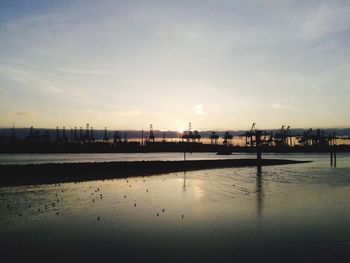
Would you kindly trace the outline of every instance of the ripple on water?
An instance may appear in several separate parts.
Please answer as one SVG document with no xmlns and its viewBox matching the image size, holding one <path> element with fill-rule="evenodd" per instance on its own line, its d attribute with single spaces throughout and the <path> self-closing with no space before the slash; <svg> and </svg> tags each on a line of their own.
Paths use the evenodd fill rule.
<svg viewBox="0 0 350 263">
<path fill-rule="evenodd" d="M 317 161 L 313 164 L 264 167 L 259 177 L 255 168 L 238 168 L 205 170 L 146 177 L 53 185 L 0 188 L 0 245 L 6 250 L 21 241 L 25 248 L 31 241 L 33 252 L 43 249 L 35 246 L 37 240 L 42 240 L 49 250 L 53 235 L 60 246 L 69 236 L 69 245 L 78 251 L 84 251 L 80 237 L 90 238 L 90 247 L 97 249 L 102 241 L 106 249 L 121 254 L 114 244 L 134 244 L 143 245 L 149 249 L 161 248 L 165 251 L 179 251 L 182 247 L 179 239 L 186 243 L 190 250 L 182 250 L 185 256 L 191 257 L 195 251 L 206 251 L 210 255 L 232 255 L 232 251 L 240 251 L 242 244 L 249 244 L 249 250 L 261 251 L 259 241 L 263 242 L 265 251 L 285 251 L 286 246 L 292 246 L 295 253 L 314 253 L 328 259 L 332 256 L 350 255 L 346 249 L 350 246 L 350 168 L 343 167 L 332 169 L 325 167 L 322 159 L 320 165 Z M 147 257 L 147 253 L 140 248 L 139 255 Z"/>
</svg>

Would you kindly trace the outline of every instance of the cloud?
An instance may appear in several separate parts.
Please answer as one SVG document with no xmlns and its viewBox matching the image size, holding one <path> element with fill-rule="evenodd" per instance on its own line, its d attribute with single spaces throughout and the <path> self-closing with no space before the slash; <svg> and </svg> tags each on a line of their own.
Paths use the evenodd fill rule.
<svg viewBox="0 0 350 263">
<path fill-rule="evenodd" d="M 70 109 L 70 112 L 79 114 L 86 113 L 90 114 L 94 112 L 93 110 L 88 108 L 83 108 L 85 109 Z"/>
<path fill-rule="evenodd" d="M 131 110 L 127 111 L 110 111 L 110 114 L 114 116 L 124 117 L 129 116 L 138 116 L 142 114 L 142 112 L 138 110 Z"/>
<path fill-rule="evenodd" d="M 274 110 L 288 109 L 288 108 L 287 106 L 282 104 L 279 102 L 276 102 L 272 103 L 270 106 L 269 104 L 269 108 L 276 109 Z"/>
<path fill-rule="evenodd" d="M 91 70 L 79 69 L 61 68 L 55 68 L 55 70 L 61 72 L 71 74 L 86 74 L 103 75 L 113 75 L 117 73 L 118 72 L 113 71 L 103 70 L 95 70 L 97 69 Z"/>
<path fill-rule="evenodd" d="M 34 115 L 34 114 L 33 112 L 25 111 L 14 111 L 16 112 L 12 112 L 11 115 L 16 116 L 25 117 Z"/>
<path fill-rule="evenodd" d="M 201 115 L 205 114 L 204 110 L 203 109 L 203 105 L 201 104 L 195 104 L 197 105 L 193 106 L 193 108 L 195 115 Z"/>
<path fill-rule="evenodd" d="M 302 34 L 307 36 L 316 38 L 324 36 L 331 33 L 344 31 L 349 28 L 348 22 L 347 24 L 348 19 L 349 5 L 345 5 L 335 1 L 325 1 L 316 6 L 312 11 L 305 12 L 303 20 L 300 27 Z"/>
<path fill-rule="evenodd" d="M 40 72 L 36 69 L 26 68 L 24 67 L 0 65 L 0 70 L 8 80 L 11 80 L 16 82 L 25 83 L 33 90 L 37 89 L 46 93 L 51 93 L 55 95 L 60 94 L 81 99 L 92 99 L 93 96 L 86 88 L 78 86 L 77 88 L 75 84 L 68 82 L 64 79 L 53 75 L 53 74 L 42 72 Z"/>
</svg>

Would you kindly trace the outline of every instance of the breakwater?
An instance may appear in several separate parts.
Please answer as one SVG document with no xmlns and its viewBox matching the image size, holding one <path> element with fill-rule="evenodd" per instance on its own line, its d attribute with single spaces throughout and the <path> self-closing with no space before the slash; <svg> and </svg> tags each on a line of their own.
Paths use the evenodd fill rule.
<svg viewBox="0 0 350 263">
<path fill-rule="evenodd" d="M 180 161 L 135 161 L 129 162 L 125 161 L 113 162 L 85 163 L 36 164 L 22 165 L 0 165 L 0 186 L 26 185 L 45 184 L 50 184 L 68 182 L 74 182 L 94 180 L 99 180 L 130 177 L 135 176 L 141 176 L 184 171 L 234 167 L 257 166 L 257 159 L 222 159 L 218 160 L 202 160 Z M 300 161 L 276 159 L 262 159 L 259 164 L 260 166 L 290 164 L 304 163 L 307 161 Z"/>
</svg>

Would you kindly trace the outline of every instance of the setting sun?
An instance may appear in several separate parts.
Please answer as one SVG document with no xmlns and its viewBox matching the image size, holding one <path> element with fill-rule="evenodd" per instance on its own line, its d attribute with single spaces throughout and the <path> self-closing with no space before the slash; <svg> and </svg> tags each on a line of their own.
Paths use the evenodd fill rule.
<svg viewBox="0 0 350 263">
<path fill-rule="evenodd" d="M 184 132 L 184 128 L 178 128 L 176 131 L 179 133 L 183 133 Z"/>
</svg>

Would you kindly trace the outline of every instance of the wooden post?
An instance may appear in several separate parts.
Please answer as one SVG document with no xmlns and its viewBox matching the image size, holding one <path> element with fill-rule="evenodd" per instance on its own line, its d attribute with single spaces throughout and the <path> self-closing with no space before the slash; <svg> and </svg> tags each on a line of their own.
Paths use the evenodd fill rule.
<svg viewBox="0 0 350 263">
<path fill-rule="evenodd" d="M 333 153 L 331 148 L 330 153 L 330 166 L 333 167 Z"/>
<path fill-rule="evenodd" d="M 261 161 L 262 157 L 261 148 L 261 131 L 256 131 L 256 144 L 257 160 L 257 165 L 258 169 L 260 168 L 261 170 Z"/>
<path fill-rule="evenodd" d="M 145 146 L 144 145 L 144 132 L 142 129 L 142 134 L 141 147 Z"/>
<path fill-rule="evenodd" d="M 337 163 L 335 162 L 337 162 L 336 157 L 337 159 L 336 154 L 336 147 L 333 143 L 330 147 L 330 163 L 331 167 L 336 167 Z"/>
</svg>

